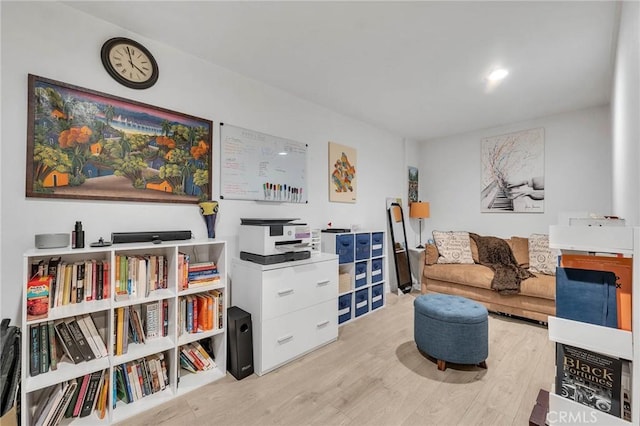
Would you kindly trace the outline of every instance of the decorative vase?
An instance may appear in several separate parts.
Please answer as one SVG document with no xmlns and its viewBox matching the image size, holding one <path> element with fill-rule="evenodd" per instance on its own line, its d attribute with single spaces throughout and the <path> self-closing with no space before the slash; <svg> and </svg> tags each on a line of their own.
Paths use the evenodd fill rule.
<svg viewBox="0 0 640 426">
<path fill-rule="evenodd" d="M 215 238 L 215 224 L 217 216 L 217 213 L 219 209 L 217 201 L 207 201 L 199 203 L 201 213 L 205 222 L 207 228 L 207 232 L 208 238 Z"/>
</svg>

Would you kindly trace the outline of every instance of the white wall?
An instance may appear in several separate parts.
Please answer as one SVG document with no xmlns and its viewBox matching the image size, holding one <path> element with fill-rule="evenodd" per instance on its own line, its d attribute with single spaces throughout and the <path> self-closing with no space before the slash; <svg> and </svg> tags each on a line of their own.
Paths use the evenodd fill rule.
<svg viewBox="0 0 640 426">
<path fill-rule="evenodd" d="M 611 213 L 611 145 L 609 109 L 603 106 L 538 119 L 474 132 L 426 141 L 421 145 L 420 198 L 430 202 L 431 217 L 425 221 L 427 230 L 423 229 L 423 239 L 430 238 L 432 230 L 457 230 L 504 237 L 516 236 L 527 236 L 533 233 L 547 233 L 549 225 L 557 223 L 558 213 L 568 211 L 585 211 L 606 214 Z M 480 157 L 481 139 L 487 137 L 544 126 L 545 142 L 545 213 L 480 213 L 480 182 L 481 170 Z"/>
<path fill-rule="evenodd" d="M 640 226 L 640 170 L 638 166 L 640 159 L 640 26 L 640 3 L 627 1 L 622 3 L 619 35 L 616 56 L 613 92 L 612 98 L 613 146 L 613 212 L 619 216 L 627 218 L 630 225 Z"/>
<path fill-rule="evenodd" d="M 26 125 L 27 121 L 27 73 L 33 74 L 213 120 L 214 124 L 214 169 L 219 149 L 218 122 L 225 122 L 309 144 L 308 167 L 309 205 L 269 204 L 246 201 L 222 200 L 215 236 L 229 242 L 228 257 L 237 256 L 237 235 L 240 217 L 298 217 L 314 227 L 323 228 L 329 221 L 338 227 L 356 224 L 368 229 L 386 229 L 385 197 L 406 197 L 406 168 L 402 138 L 338 114 L 164 45 L 129 32 L 58 3 L 48 2 L 2 2 L 2 88 L 1 229 L 0 283 L 2 299 L 0 316 L 18 321 L 22 283 L 22 252 L 34 246 L 34 233 L 71 232 L 75 220 L 83 221 L 87 244 L 102 236 L 108 239 L 112 232 L 190 229 L 199 237 L 206 237 L 206 228 L 196 205 L 150 204 L 25 198 Z M 134 91 L 118 84 L 103 70 L 99 53 L 103 42 L 114 36 L 132 37 L 145 44 L 154 54 L 160 66 L 160 80 L 150 90 Z M 358 200 L 356 204 L 328 203 L 328 140 L 357 148 Z M 214 170 L 214 200 L 219 196 L 218 176 Z"/>
</svg>

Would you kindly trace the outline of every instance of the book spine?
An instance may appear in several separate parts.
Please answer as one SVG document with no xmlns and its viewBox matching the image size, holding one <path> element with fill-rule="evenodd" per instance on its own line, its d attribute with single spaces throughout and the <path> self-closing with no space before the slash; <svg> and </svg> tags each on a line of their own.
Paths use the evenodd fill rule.
<svg viewBox="0 0 640 426">
<path fill-rule="evenodd" d="M 75 341 L 72 336 L 70 331 L 67 325 L 64 320 L 60 320 L 55 323 L 56 334 L 57 334 L 65 352 L 70 359 L 74 363 L 82 362 L 84 359 L 84 357 Z"/>
<path fill-rule="evenodd" d="M 40 374 L 40 346 L 39 325 L 31 325 L 30 328 L 30 367 L 30 375 L 33 376 Z"/>
<path fill-rule="evenodd" d="M 163 317 L 163 336 L 168 336 L 169 320 L 169 309 L 168 304 L 169 304 L 167 299 L 163 299 L 162 301 Z"/>
<path fill-rule="evenodd" d="M 96 358 L 84 336 L 76 319 L 74 318 L 70 318 L 65 321 L 69 330 L 81 353 L 85 361 L 89 361 Z"/>
<path fill-rule="evenodd" d="M 50 258 L 48 264 L 48 274 L 51 278 L 49 295 L 50 293 L 50 308 L 55 307 L 55 297 L 57 290 L 57 284 L 58 266 L 61 260 L 61 257 Z"/>
<path fill-rule="evenodd" d="M 90 414 L 95 404 L 95 399 L 98 391 L 98 387 L 102 377 L 103 372 L 99 371 L 91 374 L 91 375 L 86 393 L 79 415 L 80 418 L 86 417 Z"/>
<path fill-rule="evenodd" d="M 49 320 L 47 324 L 48 330 L 49 348 L 49 352 L 50 368 L 52 371 L 57 370 L 57 359 L 58 355 L 56 343 L 54 324 L 54 320 Z"/>
<path fill-rule="evenodd" d="M 97 262 L 96 265 L 96 296 L 98 300 L 102 300 L 103 298 L 104 290 L 103 283 L 104 285 L 103 276 L 104 272 L 103 268 L 103 264 L 101 262 Z"/>
<path fill-rule="evenodd" d="M 76 320 L 84 337 L 92 352 L 93 352 L 94 358 L 98 358 L 102 357 L 102 356 L 90 332 L 84 316 L 79 316 L 81 317 L 76 317 Z"/>
<path fill-rule="evenodd" d="M 49 347 L 48 326 L 48 322 L 43 322 L 39 324 L 40 351 L 40 373 L 45 373 L 49 371 Z"/>
<path fill-rule="evenodd" d="M 75 404 L 72 416 L 74 418 L 79 416 L 85 399 L 91 375 L 87 374 L 87 375 L 83 376 L 81 387 Z"/>
</svg>

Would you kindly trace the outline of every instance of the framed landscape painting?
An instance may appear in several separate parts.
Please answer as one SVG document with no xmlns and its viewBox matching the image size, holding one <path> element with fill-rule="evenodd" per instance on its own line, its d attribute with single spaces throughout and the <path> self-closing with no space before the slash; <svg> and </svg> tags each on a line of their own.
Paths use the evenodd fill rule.
<svg viewBox="0 0 640 426">
<path fill-rule="evenodd" d="M 26 197 L 36 197 L 179 203 L 196 203 L 211 199 L 211 171 L 212 125 L 211 121 L 29 74 L 26 186 Z"/>
</svg>

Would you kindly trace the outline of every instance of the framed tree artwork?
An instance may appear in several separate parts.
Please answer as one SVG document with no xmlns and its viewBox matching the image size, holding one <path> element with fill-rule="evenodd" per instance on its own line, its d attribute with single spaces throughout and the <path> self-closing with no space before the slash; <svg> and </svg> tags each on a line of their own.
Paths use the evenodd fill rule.
<svg viewBox="0 0 640 426">
<path fill-rule="evenodd" d="M 179 203 L 196 203 L 211 199 L 211 169 L 212 125 L 211 121 L 29 74 L 26 186 L 26 197 L 34 197 Z"/>
<path fill-rule="evenodd" d="M 355 203 L 357 196 L 357 153 L 355 149 L 329 141 L 329 201 L 334 202 Z"/>
<path fill-rule="evenodd" d="M 545 186 L 544 181 L 544 128 L 536 128 L 482 139 L 482 161 L 481 212 L 492 212 L 543 213 L 544 209 Z"/>
</svg>

